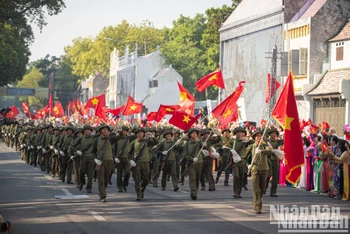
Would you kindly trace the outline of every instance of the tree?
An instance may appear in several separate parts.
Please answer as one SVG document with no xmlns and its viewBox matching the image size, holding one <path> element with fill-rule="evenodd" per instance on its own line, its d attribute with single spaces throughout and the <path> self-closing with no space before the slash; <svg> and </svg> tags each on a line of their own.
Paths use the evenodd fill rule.
<svg viewBox="0 0 350 234">
<path fill-rule="evenodd" d="M 65 7 L 64 0 L 1 0 L 0 3 L 0 80 L 1 84 L 5 84 L 19 80 L 23 77 L 30 55 L 29 46 L 34 39 L 32 30 L 30 23 L 34 23 L 41 29 L 47 24 L 45 14 L 55 15 L 61 12 Z"/>
<path fill-rule="evenodd" d="M 26 69 L 26 65 L 28 61 L 30 53 L 28 48 L 28 44 L 25 43 L 19 32 L 18 28 L 12 27 L 6 23 L 0 23 L 0 85 L 5 85 L 13 82 L 18 79 L 21 79 L 25 73 Z"/>
<path fill-rule="evenodd" d="M 42 73 L 36 67 L 32 67 L 28 73 L 24 76 L 22 80 L 18 82 L 17 87 L 28 88 L 35 88 L 39 87 L 39 84 L 42 79 L 44 79 L 44 77 Z M 33 96 L 25 97 L 24 96 L 19 98 L 22 103 L 27 101 L 30 107 L 39 109 L 43 107 L 43 106 L 47 104 L 47 98 L 37 97 Z"/>
</svg>

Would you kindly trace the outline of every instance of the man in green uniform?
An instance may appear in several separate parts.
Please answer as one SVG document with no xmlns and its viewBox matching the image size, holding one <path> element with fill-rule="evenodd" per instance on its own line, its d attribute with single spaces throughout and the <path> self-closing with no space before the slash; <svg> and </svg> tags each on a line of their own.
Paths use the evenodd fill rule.
<svg viewBox="0 0 350 234">
<path fill-rule="evenodd" d="M 203 149 L 206 153 L 203 158 L 203 163 L 200 181 L 202 189 L 200 190 L 204 191 L 205 189 L 205 178 L 209 179 L 208 180 L 209 187 L 209 191 L 215 191 L 215 185 L 213 175 L 213 160 L 212 153 L 213 153 L 211 148 L 212 144 L 212 140 L 210 136 L 210 130 L 208 129 L 203 129 L 201 133 L 202 138 L 201 139 L 203 145 Z"/>
<path fill-rule="evenodd" d="M 155 151 L 162 155 L 162 161 L 161 159 L 162 165 L 161 167 L 163 171 L 161 183 L 162 189 L 163 190 L 165 190 L 166 186 L 166 182 L 168 174 L 170 174 L 172 181 L 174 191 L 178 191 L 179 190 L 178 186 L 178 182 L 176 174 L 176 163 L 175 150 L 177 142 L 174 140 L 172 140 L 173 133 L 172 132 L 168 130 L 163 133 L 164 140 L 159 143 L 158 145 L 154 146 L 154 151 Z"/>
<path fill-rule="evenodd" d="M 267 183 L 267 188 L 270 176 L 272 176 L 270 195 L 272 197 L 277 197 L 277 186 L 279 181 L 279 177 L 280 161 L 273 153 L 270 153 L 268 158 L 270 161 L 272 175 L 268 176 Z M 279 140 L 278 137 L 279 137 L 279 133 L 277 129 L 273 127 L 269 130 L 269 133 L 270 137 L 268 141 L 272 147 L 274 149 L 278 149 L 279 146 L 283 144 L 283 140 Z"/>
<path fill-rule="evenodd" d="M 152 151 L 150 148 L 150 153 L 149 151 L 151 162 L 152 160 L 152 168 L 150 174 L 151 179 L 153 186 L 154 187 L 158 187 L 158 179 L 160 175 L 160 170 L 159 172 L 160 166 L 160 157 L 162 156 L 157 154 L 159 153 Z M 157 138 L 155 129 L 152 128 L 146 131 L 152 133 L 155 138 L 155 139 L 159 140 L 160 136 L 158 136 Z"/>
<path fill-rule="evenodd" d="M 118 192 L 119 192 L 127 191 L 128 183 L 129 185 L 130 171 L 130 162 L 128 158 L 128 153 L 130 149 L 130 147 L 132 136 L 128 136 L 128 133 L 129 129 L 127 126 L 123 126 L 120 134 L 114 146 L 114 150 L 116 157 L 115 159 L 117 171 L 117 181 Z M 123 178 L 123 174 L 124 176 L 124 181 Z"/>
<path fill-rule="evenodd" d="M 102 202 L 106 202 L 107 195 L 106 190 L 108 186 L 108 181 L 110 174 L 113 169 L 114 165 L 113 158 L 112 146 L 115 142 L 116 138 L 115 136 L 110 136 L 111 128 L 107 125 L 103 125 L 99 128 L 100 136 L 95 139 L 93 144 L 92 155 L 94 156 L 95 160 L 94 160 L 97 165 L 98 189 L 99 193 L 98 194 Z"/>
<path fill-rule="evenodd" d="M 32 148 L 31 150 L 30 142 L 33 128 L 28 126 L 26 133 L 27 133 L 23 139 L 25 146 L 26 144 L 25 151 L 25 160 L 28 165 L 30 162 L 30 155 Z"/>
<path fill-rule="evenodd" d="M 222 132 L 221 143 L 220 141 L 217 145 L 216 143 L 217 152 L 218 151 L 220 155 L 219 162 L 219 167 L 217 172 L 216 183 L 217 184 L 222 173 L 225 169 L 226 168 L 231 154 L 230 150 L 221 147 L 226 146 L 232 141 L 230 134 L 231 131 L 228 129 L 224 129 Z M 226 172 L 225 170 L 225 175 L 224 186 L 229 186 L 228 182 L 230 174 L 230 172 L 228 169 Z"/>
<path fill-rule="evenodd" d="M 58 149 L 61 157 L 62 159 L 62 167 L 61 178 L 62 182 L 65 182 L 65 178 L 67 175 L 67 183 L 69 184 L 73 184 L 72 179 L 72 172 L 73 168 L 72 167 L 72 163 L 68 163 L 69 158 L 69 154 L 68 150 L 71 143 L 74 139 L 73 135 L 74 131 L 73 127 L 71 126 L 69 126 L 65 129 L 67 130 L 67 134 L 64 138 L 62 143 L 59 147 Z"/>
<path fill-rule="evenodd" d="M 150 176 L 150 162 L 149 147 L 154 145 L 156 142 L 152 133 L 148 131 L 146 136 L 144 128 L 139 128 L 135 131 L 137 138 L 131 143 L 129 152 L 128 154 L 131 159 L 132 173 L 135 183 L 135 191 L 137 195 L 137 201 L 140 201 L 144 196 L 144 192 L 148 184 Z"/>
<path fill-rule="evenodd" d="M 41 132 L 37 140 L 36 145 L 37 147 L 38 163 L 40 165 L 41 171 L 45 171 L 45 161 L 42 149 L 43 149 L 43 146 L 42 146 L 47 129 L 46 128 L 43 124 L 40 128 L 41 130 Z"/>
<path fill-rule="evenodd" d="M 83 186 L 86 184 L 86 190 L 89 193 L 93 192 L 92 191 L 92 180 L 95 167 L 94 158 L 93 153 L 92 155 L 93 142 L 94 140 L 91 134 L 93 130 L 91 126 L 87 125 L 85 125 L 83 129 L 84 133 L 85 134 L 81 137 L 77 138 L 71 145 L 71 151 L 80 157 L 80 163 L 79 182 L 80 180 L 79 190 L 82 190 Z M 85 175 L 87 175 L 87 185 L 85 179 Z M 72 156 L 74 161 L 76 157 Z"/>
<path fill-rule="evenodd" d="M 253 197 L 253 203 L 252 201 L 254 211 L 258 214 L 260 214 L 262 209 L 262 197 L 266 190 L 266 182 L 268 175 L 269 171 L 269 167 L 267 157 L 271 151 L 268 147 L 266 143 L 262 139 L 263 134 L 261 130 L 257 130 L 251 135 L 256 142 L 249 147 L 248 147 L 247 151 L 247 155 L 250 154 L 252 155 L 252 163 L 248 167 L 251 172 L 252 177 Z"/>
<path fill-rule="evenodd" d="M 59 139 L 57 146 L 57 149 L 60 151 L 62 144 L 63 146 L 63 141 L 66 135 L 67 135 L 67 131 L 65 127 L 62 127 L 60 130 L 61 133 Z M 58 164 L 60 180 L 62 180 L 63 163 L 64 157 L 62 157 L 60 153 L 59 151 L 58 160 Z"/>
<path fill-rule="evenodd" d="M 41 132 L 41 128 L 40 127 L 36 127 L 38 128 L 35 128 L 35 133 L 32 138 L 32 143 L 33 149 L 32 154 L 33 160 L 32 158 L 33 166 L 35 167 L 37 166 L 38 160 L 37 146 L 38 140 L 40 136 Z"/>
<path fill-rule="evenodd" d="M 80 157 L 78 157 L 74 159 L 76 160 L 70 160 L 70 165 L 71 163 L 74 173 L 74 180 L 77 188 L 80 188 Z M 68 155 L 72 158 L 73 155 L 73 159 L 76 151 L 72 146 L 72 145 L 77 143 L 75 142 L 80 140 L 77 140 L 83 136 L 83 129 L 79 128 L 75 131 L 74 135 L 74 139 L 71 143 L 68 151 Z"/>
<path fill-rule="evenodd" d="M 58 176 L 58 170 L 59 172 L 58 163 L 58 157 L 59 153 L 58 149 L 58 145 L 60 137 L 60 131 L 58 127 L 54 127 L 53 130 L 53 135 L 51 138 L 49 143 L 50 151 L 49 153 L 51 157 L 51 169 L 52 177 Z"/>
<path fill-rule="evenodd" d="M 46 173 L 49 174 L 50 168 L 50 156 L 48 151 L 50 150 L 50 144 L 49 144 L 53 135 L 53 127 L 52 125 L 48 125 L 46 128 L 47 130 L 44 134 L 42 138 L 42 143 L 41 141 L 43 160 L 44 168 L 46 169 Z"/>
<path fill-rule="evenodd" d="M 186 142 L 183 147 L 184 156 L 187 161 L 186 164 L 189 176 L 190 192 L 190 197 L 194 200 L 198 199 L 197 198 L 197 194 L 202 168 L 203 163 L 203 159 L 200 151 L 201 151 L 202 144 L 201 143 L 198 139 L 199 131 L 198 129 L 190 129 L 188 132 L 189 141 Z"/>
</svg>

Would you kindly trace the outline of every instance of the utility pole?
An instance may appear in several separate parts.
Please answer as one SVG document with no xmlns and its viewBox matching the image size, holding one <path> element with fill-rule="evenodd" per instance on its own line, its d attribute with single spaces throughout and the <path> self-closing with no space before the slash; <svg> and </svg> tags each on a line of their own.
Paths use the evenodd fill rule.
<svg viewBox="0 0 350 234">
<path fill-rule="evenodd" d="M 147 40 L 144 40 L 144 50 L 145 56 L 147 53 L 147 49 L 146 51 L 147 45 Z"/>
<path fill-rule="evenodd" d="M 276 91 L 277 71 L 277 60 L 282 58 L 282 53 L 278 53 L 277 50 L 277 46 L 275 46 L 272 52 L 264 52 L 268 55 L 265 56 L 265 58 L 271 59 L 271 74 L 269 86 L 269 99 L 268 106 L 267 110 L 268 118 L 270 118 L 272 114 L 272 112 L 276 104 Z"/>
</svg>

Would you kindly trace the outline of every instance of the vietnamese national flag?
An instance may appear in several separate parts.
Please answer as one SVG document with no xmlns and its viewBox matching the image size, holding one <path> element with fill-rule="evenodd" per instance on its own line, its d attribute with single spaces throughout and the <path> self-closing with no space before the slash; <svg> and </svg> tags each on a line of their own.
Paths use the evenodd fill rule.
<svg viewBox="0 0 350 234">
<path fill-rule="evenodd" d="M 31 116 L 29 108 L 28 103 L 24 102 L 23 104 L 22 102 L 22 107 L 23 111 L 26 115 L 26 116 L 31 118 Z"/>
<path fill-rule="evenodd" d="M 312 122 L 310 118 L 309 119 L 308 121 L 307 121 L 305 126 L 308 126 L 312 124 Z"/>
<path fill-rule="evenodd" d="M 272 93 L 274 94 L 270 95 L 270 88 L 271 76 L 272 75 L 268 74 L 268 81 L 266 93 L 265 99 L 265 103 L 268 103 L 271 96 L 272 96 L 276 94 Z M 280 86 L 280 83 L 277 81 L 275 80 L 277 79 L 273 79 L 273 81 L 277 82 L 276 83 L 276 92 Z"/>
<path fill-rule="evenodd" d="M 183 86 L 177 81 L 178 86 L 180 94 L 180 103 L 182 103 L 182 102 L 187 100 L 194 101 L 195 101 L 195 98 L 188 92 L 184 86 Z"/>
<path fill-rule="evenodd" d="M 101 94 L 103 95 L 96 96 L 89 99 L 87 101 L 84 107 L 84 109 L 86 109 L 91 108 L 96 109 L 98 103 L 100 103 L 101 108 L 105 107 L 106 105 L 105 98 L 105 94 Z"/>
<path fill-rule="evenodd" d="M 184 112 L 193 117 L 194 116 L 194 112 L 195 102 L 196 101 L 186 100 L 180 103 L 179 104 L 180 108 L 176 111 Z"/>
<path fill-rule="evenodd" d="M 124 110 L 125 106 L 121 106 L 121 107 L 114 109 L 107 109 L 105 112 L 113 114 L 115 116 L 117 116 Z"/>
<path fill-rule="evenodd" d="M 36 115 L 38 116 L 36 117 L 43 118 L 44 118 L 46 114 L 46 112 L 47 112 L 49 107 L 47 106 L 45 106 L 45 107 L 37 111 Z"/>
<path fill-rule="evenodd" d="M 158 112 L 150 112 L 147 116 L 147 120 L 150 121 L 154 121 L 156 117 Z"/>
<path fill-rule="evenodd" d="M 105 120 L 103 121 L 107 122 L 107 118 L 105 113 L 101 104 L 103 102 L 98 102 L 96 107 L 95 110 L 95 116 L 100 117 L 98 118 Z"/>
<path fill-rule="evenodd" d="M 161 104 L 158 110 L 155 120 L 156 122 L 160 122 L 166 114 L 167 115 L 172 115 L 175 111 L 179 109 L 181 107 L 178 105 L 163 105 Z"/>
<path fill-rule="evenodd" d="M 203 77 L 198 81 L 196 83 L 196 88 L 199 92 L 203 92 L 207 87 L 212 86 L 214 85 L 223 89 L 225 89 L 225 86 L 222 73 L 220 69 L 207 75 Z"/>
<path fill-rule="evenodd" d="M 221 103 L 212 111 L 212 115 L 216 117 L 219 122 L 222 126 L 226 126 L 229 123 L 237 120 L 238 118 L 238 107 L 236 103 L 244 89 L 243 83 L 244 85 L 245 81 L 241 81 L 235 91 Z"/>
<path fill-rule="evenodd" d="M 64 110 L 61 103 L 58 101 L 56 101 L 55 106 L 53 108 L 53 116 L 56 117 L 62 117 L 64 114 Z"/>
<path fill-rule="evenodd" d="M 328 144 L 327 143 L 325 140 L 323 140 L 321 146 L 322 151 L 325 152 L 327 151 Z"/>
<path fill-rule="evenodd" d="M 266 125 L 267 121 L 264 119 L 261 120 L 261 125 L 264 126 Z"/>
<path fill-rule="evenodd" d="M 9 111 L 6 115 L 6 118 L 15 118 L 19 113 L 19 111 L 16 106 L 11 106 L 10 109 L 11 109 L 10 112 Z"/>
<path fill-rule="evenodd" d="M 196 117 L 192 117 L 189 115 L 183 112 L 176 111 L 173 115 L 171 119 L 170 118 L 169 123 L 185 131 L 188 131 L 195 122 L 199 119 L 200 115 L 199 113 Z"/>
<path fill-rule="evenodd" d="M 137 103 L 133 98 L 129 96 L 128 99 L 127 103 L 123 112 L 122 115 L 130 115 L 137 114 L 142 112 L 142 103 Z"/>
<path fill-rule="evenodd" d="M 282 126 L 284 127 L 284 141 L 288 143 L 284 145 L 284 149 L 286 162 L 287 172 L 286 180 L 293 184 L 297 183 L 299 181 L 301 174 L 301 167 L 304 163 L 304 155 L 302 137 L 301 137 L 299 120 L 297 107 L 292 77 L 292 72 L 290 72 L 286 82 L 276 105 L 272 113 L 273 118 Z"/>
</svg>

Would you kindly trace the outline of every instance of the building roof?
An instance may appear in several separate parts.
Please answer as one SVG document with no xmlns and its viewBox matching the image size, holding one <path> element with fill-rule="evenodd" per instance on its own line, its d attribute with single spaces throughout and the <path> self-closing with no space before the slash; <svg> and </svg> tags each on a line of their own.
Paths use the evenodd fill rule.
<svg viewBox="0 0 350 234">
<path fill-rule="evenodd" d="M 327 1 L 328 0 L 314 0 L 314 1 L 310 6 L 300 18 L 301 19 L 305 18 L 312 17 L 317 14 L 317 13 L 321 8 Z"/>
<path fill-rule="evenodd" d="M 350 18 L 349 20 L 340 32 L 340 33 L 333 38 L 328 41 L 332 42 L 339 41 L 350 40 Z"/>
<path fill-rule="evenodd" d="M 344 68 L 346 69 L 336 70 L 332 70 L 328 71 L 316 86 L 316 87 L 309 92 L 308 95 L 319 95 L 324 94 L 339 93 L 339 85 L 341 80 L 350 80 L 350 68 Z"/>
<path fill-rule="evenodd" d="M 230 27 L 234 25 L 238 25 L 242 23 L 251 21 L 255 19 L 257 19 L 263 16 L 268 15 L 282 9 L 282 1 L 280 0 L 266 0 L 262 1 L 250 0 L 242 0 L 242 1 L 224 23 L 222 26 L 222 30 L 224 28 Z"/>
<path fill-rule="evenodd" d="M 166 67 L 168 68 L 164 68 L 158 71 L 152 78 L 152 79 L 156 79 L 163 76 L 163 75 L 167 73 L 170 67 Z"/>
</svg>

